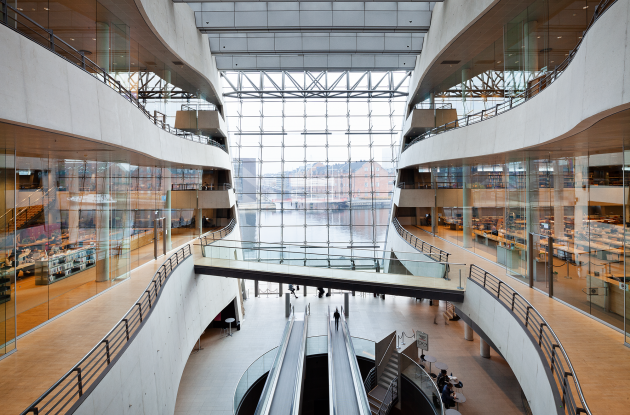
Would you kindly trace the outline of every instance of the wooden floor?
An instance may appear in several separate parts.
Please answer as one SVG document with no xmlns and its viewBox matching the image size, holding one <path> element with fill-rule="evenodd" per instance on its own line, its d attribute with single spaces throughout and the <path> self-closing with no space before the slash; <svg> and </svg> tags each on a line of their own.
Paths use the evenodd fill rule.
<svg viewBox="0 0 630 415">
<path fill-rule="evenodd" d="M 555 332 L 567 352 L 582 387 L 587 403 L 594 414 L 615 413 L 630 413 L 630 375 L 630 348 L 625 346 L 623 334 L 559 302 L 536 290 L 530 288 L 515 278 L 506 275 L 505 267 L 489 261 L 442 239 L 434 237 L 428 233 L 414 226 L 404 226 L 408 231 L 425 241 L 452 254 L 449 259 L 457 262 L 474 263 L 500 278 L 517 291 L 533 305 L 547 321 Z"/>
<path fill-rule="evenodd" d="M 139 268 L 131 271 L 130 278 L 116 285 L 110 290 L 27 335 L 17 341 L 17 351 L 0 361 L 0 414 L 18 414 L 43 393 L 95 346 L 102 338 L 123 316 L 138 299 L 165 258 L 161 257 L 157 261 L 151 260 Z M 201 249 L 197 245 L 193 247 L 193 255 L 201 256 Z M 91 292 L 92 288 L 85 287 L 85 292 Z M 173 238 L 173 246 L 177 243 L 178 239 Z"/>
</svg>

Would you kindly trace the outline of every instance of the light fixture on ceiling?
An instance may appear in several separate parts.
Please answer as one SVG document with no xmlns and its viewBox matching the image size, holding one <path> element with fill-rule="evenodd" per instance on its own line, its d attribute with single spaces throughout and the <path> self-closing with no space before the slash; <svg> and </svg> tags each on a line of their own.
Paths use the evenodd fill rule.
<svg viewBox="0 0 630 415">
<path fill-rule="evenodd" d="M 96 41 L 96 38 L 91 39 L 95 41 Z"/>
<path fill-rule="evenodd" d="M 573 15 L 574 16 L 576 16 L 575 12 Z"/>
<path fill-rule="evenodd" d="M 48 11 L 49 9 L 50 8 L 44 7 L 44 10 Z"/>
<path fill-rule="evenodd" d="M 32 8 L 32 11 L 36 11 L 36 9 L 34 8 Z"/>
<path fill-rule="evenodd" d="M 556 37 L 559 39 L 560 39 L 563 37 L 561 36 Z"/>
<path fill-rule="evenodd" d="M 22 8 L 18 8 L 18 11 L 23 11 L 23 9 Z"/>
<path fill-rule="evenodd" d="M 588 6 L 584 6 L 583 9 L 586 9 L 590 6 L 586 5 Z"/>
<path fill-rule="evenodd" d="M 71 42 L 72 41 L 76 40 L 74 38 L 70 38 Z"/>
<path fill-rule="evenodd" d="M 519 63 L 519 61 L 515 61 L 515 63 Z"/>
<path fill-rule="evenodd" d="M 500 64 L 501 62 L 502 61 L 497 61 L 497 64 Z"/>
<path fill-rule="evenodd" d="M 542 37 L 540 36 L 536 37 L 539 39 Z"/>
</svg>

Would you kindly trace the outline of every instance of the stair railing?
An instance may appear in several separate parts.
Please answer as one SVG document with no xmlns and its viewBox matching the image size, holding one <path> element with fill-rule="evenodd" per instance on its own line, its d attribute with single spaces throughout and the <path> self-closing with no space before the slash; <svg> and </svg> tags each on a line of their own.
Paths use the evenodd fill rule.
<svg viewBox="0 0 630 415">
<path fill-rule="evenodd" d="M 14 213 L 16 214 L 10 216 L 10 223 L 7 223 L 7 226 L 10 226 L 14 218 L 19 218 L 19 216 L 25 212 L 28 212 L 28 210 L 31 206 L 31 203 L 34 203 L 47 196 L 50 191 L 56 187 L 50 187 L 44 193 L 43 189 L 39 189 L 35 193 L 30 195 L 19 202 L 14 209 L 11 209 L 6 212 L 0 218 L 0 223 L 2 223 L 3 218 L 10 213 Z M 35 199 L 31 201 L 31 198 L 39 192 L 39 190 L 42 190 L 42 194 Z M 15 212 L 15 208 L 16 209 L 20 208 L 21 207 L 23 208 L 16 213 Z M 24 202 L 28 202 L 26 206 L 21 206 Z"/>
<path fill-rule="evenodd" d="M 383 399 L 381 406 L 378 411 L 377 415 L 388 415 L 394 405 L 398 399 L 398 376 L 392 380 L 386 393 Z"/>
<path fill-rule="evenodd" d="M 364 382 L 364 386 L 366 391 L 366 393 L 368 393 L 375 388 L 377 383 L 376 380 L 376 367 L 373 367 L 369 372 Z"/>
</svg>

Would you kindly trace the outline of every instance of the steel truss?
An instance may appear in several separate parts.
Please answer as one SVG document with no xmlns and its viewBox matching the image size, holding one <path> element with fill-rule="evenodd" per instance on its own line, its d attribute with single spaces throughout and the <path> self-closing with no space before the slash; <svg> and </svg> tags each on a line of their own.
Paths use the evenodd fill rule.
<svg viewBox="0 0 630 415">
<path fill-rule="evenodd" d="M 436 93 L 436 98 L 463 98 L 461 97 L 480 99 L 494 97 L 504 97 L 504 73 L 501 71 L 487 71 L 475 76 L 463 83 L 458 84 L 452 88 L 448 89 L 447 91 Z"/>
<path fill-rule="evenodd" d="M 142 100 L 169 99 L 190 99 L 197 98 L 196 94 L 186 92 L 180 88 L 173 85 L 160 78 L 156 73 L 144 71 L 140 73 L 138 81 L 138 98 Z"/>
<path fill-rule="evenodd" d="M 394 71 L 387 71 L 375 73 L 371 71 L 352 72 L 352 77 L 350 71 L 336 72 L 323 71 L 319 72 L 305 71 L 300 73 L 300 78 L 295 77 L 296 72 L 283 71 L 279 72 L 257 71 L 252 72 L 236 71 L 237 79 L 234 84 L 234 77 L 225 75 L 235 71 L 222 71 L 221 75 L 228 85 L 224 89 L 223 97 L 247 99 L 277 98 L 281 99 L 294 98 L 300 99 L 311 98 L 347 99 L 352 98 L 385 98 L 404 97 L 410 95 L 401 88 L 407 78 L 411 76 L 411 71 L 407 71 L 401 79 L 394 80 Z"/>
</svg>

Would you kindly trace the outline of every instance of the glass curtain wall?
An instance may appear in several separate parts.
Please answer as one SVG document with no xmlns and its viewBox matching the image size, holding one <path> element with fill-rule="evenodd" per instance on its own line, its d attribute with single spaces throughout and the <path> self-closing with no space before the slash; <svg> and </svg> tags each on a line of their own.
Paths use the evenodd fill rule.
<svg viewBox="0 0 630 415">
<path fill-rule="evenodd" d="M 386 236 L 395 177 L 395 168 L 406 97 L 390 99 L 329 99 L 319 98 L 297 99 L 227 99 L 226 106 L 234 166 L 235 184 L 237 190 L 241 232 L 243 240 L 276 246 L 284 244 L 304 248 L 303 259 L 309 253 L 332 254 L 335 248 L 367 248 L 376 251 L 385 249 Z M 373 255 L 368 250 L 352 252 L 356 255 Z M 281 254 L 279 259 L 299 259 L 299 254 L 283 258 Z M 291 74 L 296 80 L 306 75 Z M 253 256 L 261 255 L 259 251 L 252 251 Z M 353 78 L 360 75 L 350 74 Z"/>
<path fill-rule="evenodd" d="M 0 157 L 0 216 L 0 252 L 4 253 L 13 251 L 15 240 L 15 233 L 11 220 L 15 197 L 15 152 L 14 143 L 4 138 Z M 15 312 L 15 292 L 14 275 L 0 271 L 0 356 L 15 350 L 16 325 Z M 4 260 L 4 254 L 0 260 Z"/>
<path fill-rule="evenodd" d="M 2 338 L 2 353 L 9 352 L 16 337 L 129 277 L 132 270 L 153 259 L 154 217 L 171 217 L 171 246 L 178 246 L 199 235 L 195 224 L 196 200 L 188 206 L 180 202 L 177 209 L 168 209 L 170 189 L 182 185 L 201 186 L 202 173 L 200 169 L 142 166 L 110 161 L 108 155 L 90 153 L 83 159 L 17 157 L 15 169 L 12 153 L 3 155 L 2 185 L 4 192 L 2 250 L 0 254 L 0 283 L 3 289 L 0 306 L 0 334 Z M 13 182 L 16 186 L 17 207 L 13 209 Z M 160 245 L 164 230 L 159 228 L 158 236 Z"/>
<path fill-rule="evenodd" d="M 457 245 L 470 250 L 505 267 L 507 273 L 528 284 L 527 255 L 527 233 L 536 233 L 534 244 L 534 287 L 548 293 L 553 286 L 553 296 L 620 329 L 624 327 L 624 318 L 629 315 L 628 289 L 626 272 L 629 204 L 628 198 L 629 156 L 620 139 L 618 151 L 552 151 L 522 152 L 496 158 L 495 162 L 435 168 L 438 224 L 437 235 Z M 548 235 L 554 238 L 553 261 L 553 285 L 548 273 L 549 257 Z M 472 214 L 468 230 L 466 224 L 465 212 L 468 208 Z M 431 227 L 421 222 L 421 227 L 431 233 Z M 559 145 L 568 148 L 571 144 Z"/>
</svg>

